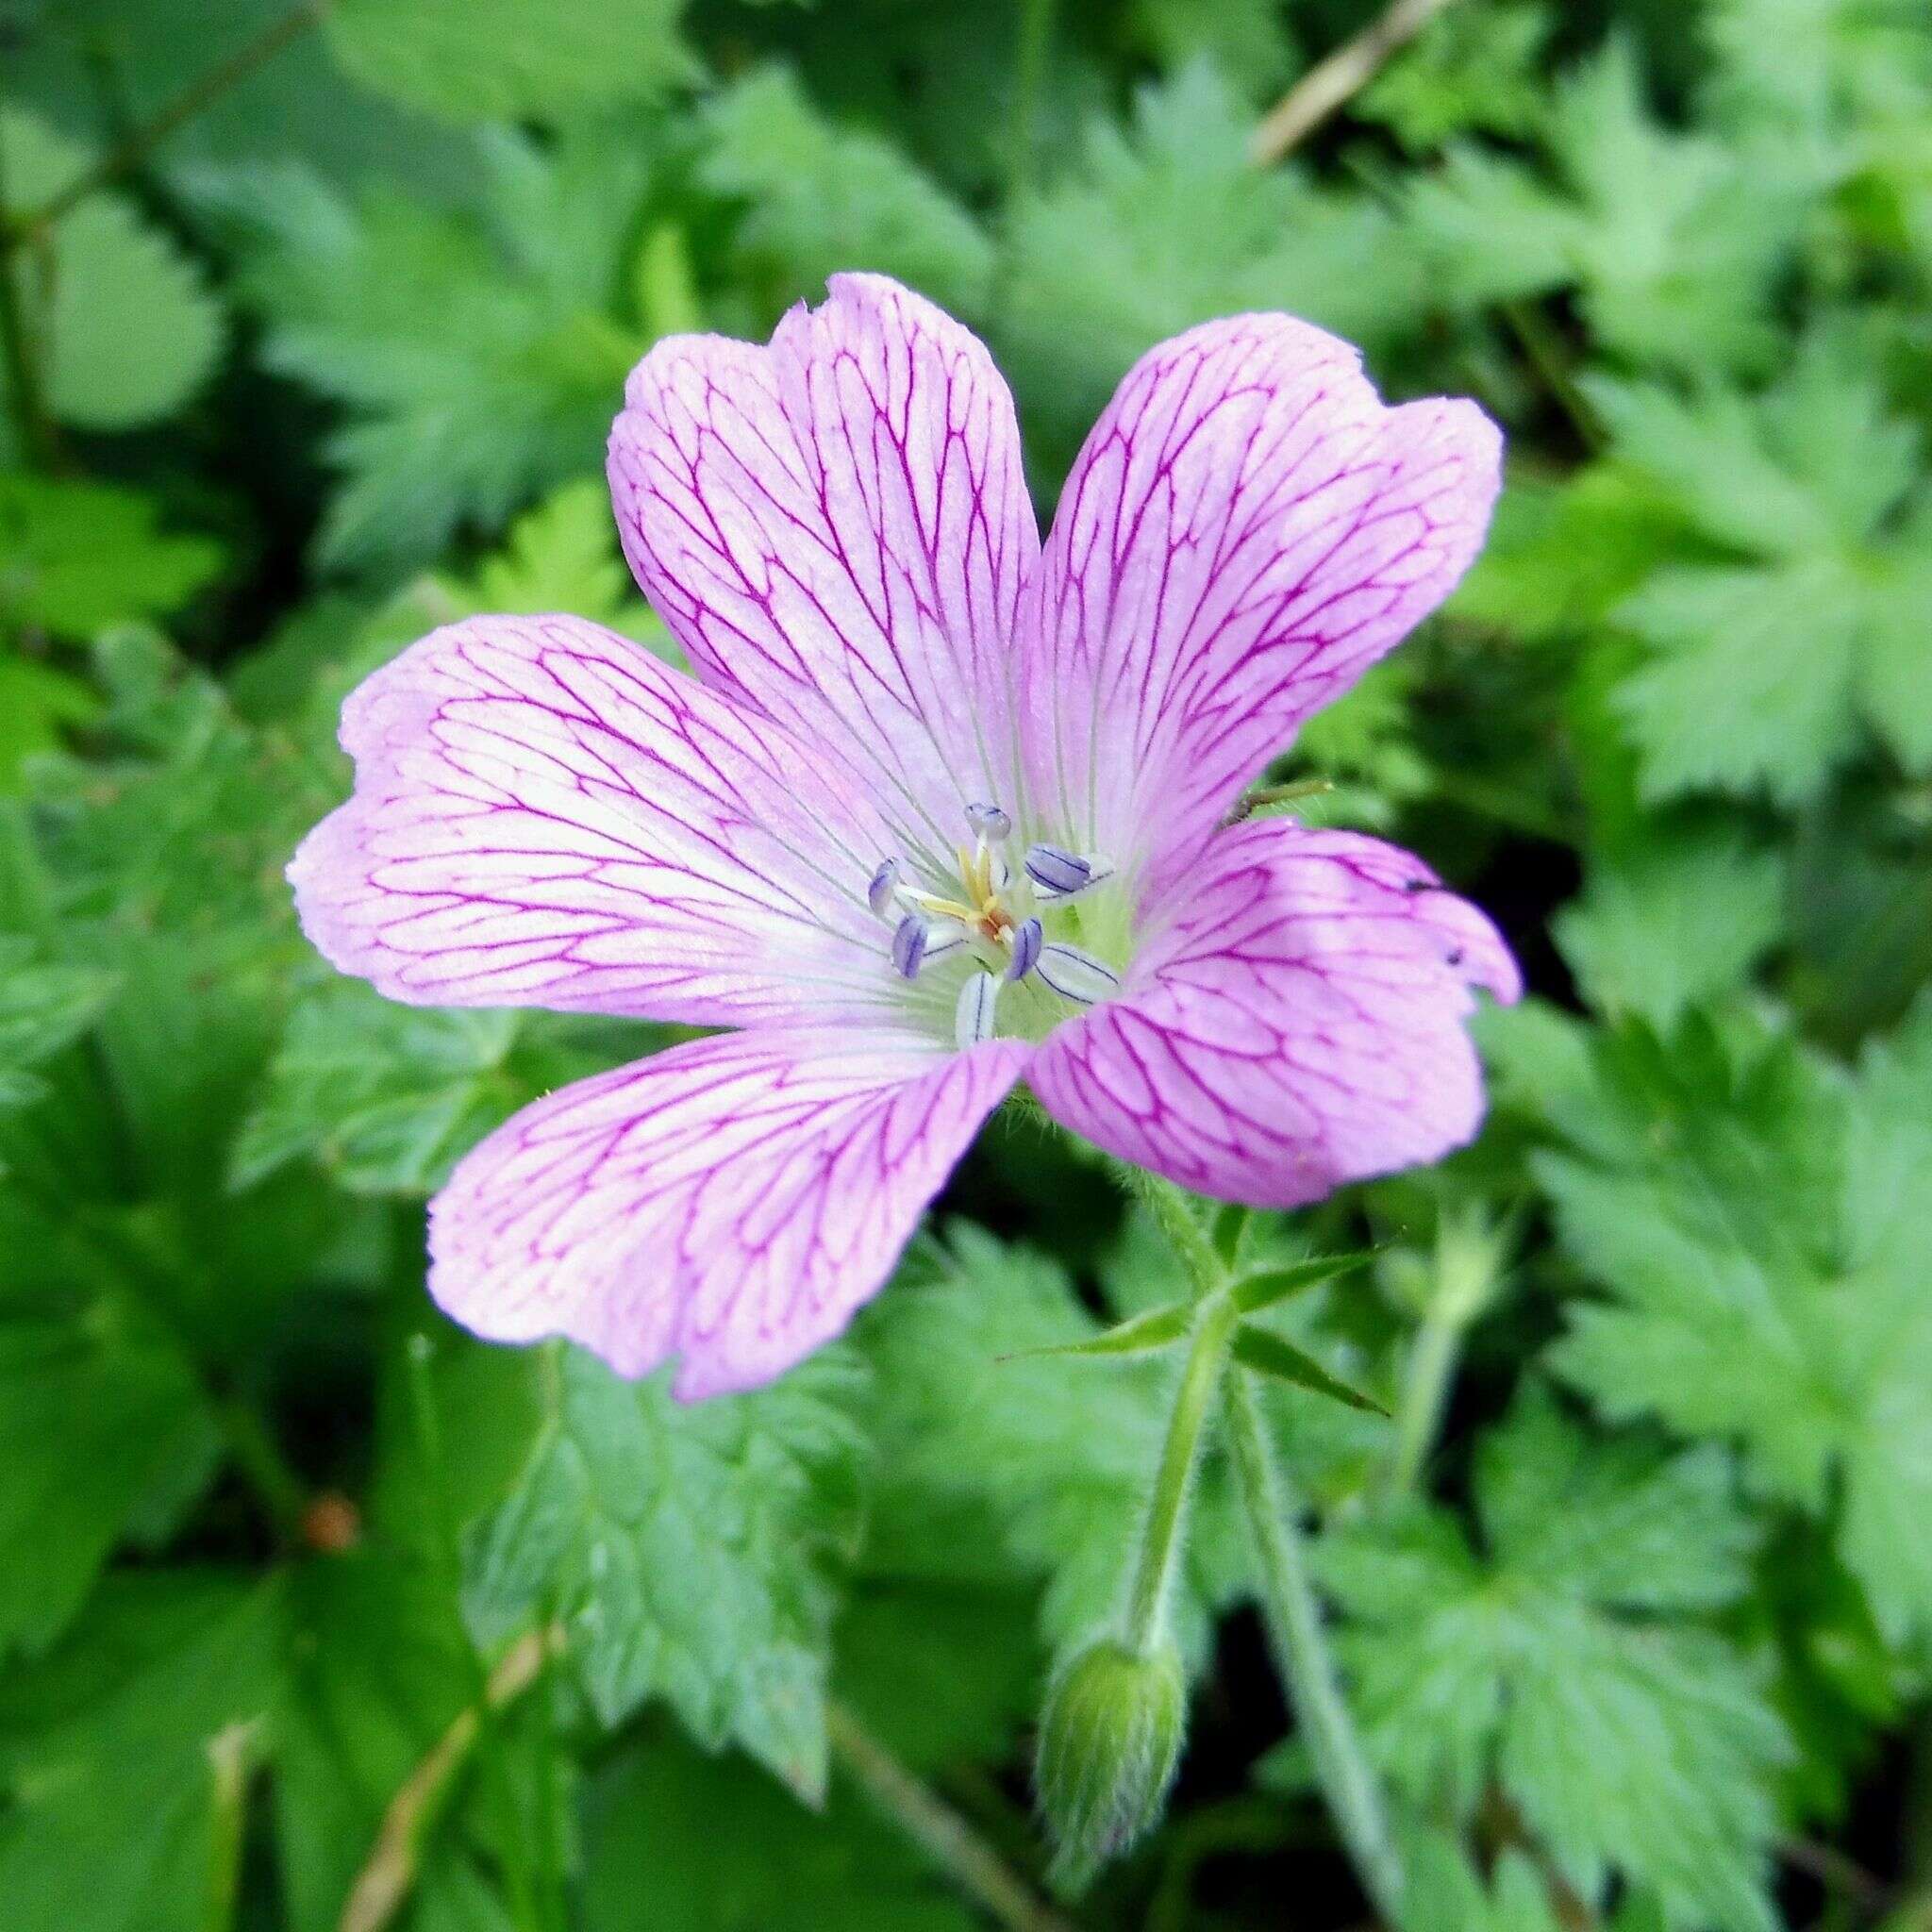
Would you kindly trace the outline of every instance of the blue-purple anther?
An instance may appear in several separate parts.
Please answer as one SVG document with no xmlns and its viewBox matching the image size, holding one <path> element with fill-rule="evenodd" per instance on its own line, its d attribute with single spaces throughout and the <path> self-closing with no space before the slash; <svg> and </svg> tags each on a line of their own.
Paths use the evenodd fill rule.
<svg viewBox="0 0 1932 1932">
<path fill-rule="evenodd" d="M 900 865 L 897 859 L 889 858 L 882 862 L 874 873 L 868 888 L 868 902 L 873 912 L 881 917 L 885 916 L 894 903 L 900 873 Z"/>
<path fill-rule="evenodd" d="M 1010 815 L 995 804 L 975 802 L 966 805 L 965 815 L 969 825 L 974 834 L 993 844 L 1006 841 L 1013 829 Z"/>
<path fill-rule="evenodd" d="M 928 928 L 926 921 L 917 914 L 907 914 L 896 925 L 891 943 L 891 955 L 894 966 L 908 980 L 917 978 L 927 949 Z"/>
<path fill-rule="evenodd" d="M 1089 861 L 1059 847 L 1044 843 L 1036 843 L 1027 850 L 1024 862 L 1025 872 L 1038 887 L 1052 893 L 1065 895 L 1076 892 L 1091 882 L 1094 870 Z"/>
<path fill-rule="evenodd" d="M 1043 941 L 1043 926 L 1040 918 L 1032 917 L 1023 922 L 1013 932 L 1011 941 L 1011 957 L 1005 974 L 1008 981 L 1014 983 L 1024 980 L 1038 963 Z"/>
</svg>

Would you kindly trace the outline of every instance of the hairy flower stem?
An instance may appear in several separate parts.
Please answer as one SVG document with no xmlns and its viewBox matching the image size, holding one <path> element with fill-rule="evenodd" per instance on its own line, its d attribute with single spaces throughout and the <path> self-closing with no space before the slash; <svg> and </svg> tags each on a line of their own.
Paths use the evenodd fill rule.
<svg viewBox="0 0 1932 1932">
<path fill-rule="evenodd" d="M 1305 1548 L 1272 1454 L 1248 1377 L 1239 1370 L 1227 1379 L 1226 1403 L 1228 1431 L 1239 1485 L 1260 1560 L 1263 1612 L 1272 1648 L 1286 1685 L 1326 1804 L 1369 1900 L 1384 1922 L 1396 1924 L 1404 1880 L 1378 1784 L 1371 1770 L 1341 1688 L 1307 1569 Z"/>
<path fill-rule="evenodd" d="M 1228 1293 L 1228 1276 L 1182 1190 L 1157 1176 L 1135 1170 L 1129 1184 L 1153 1213 L 1202 1295 L 1190 1358 L 1182 1377 L 1142 1545 L 1133 1601 L 1137 1617 L 1144 1600 L 1161 1607 L 1177 1549 L 1180 1513 L 1202 1421 L 1216 1388 L 1222 1387 L 1232 1464 L 1259 1559 L 1261 1602 L 1270 1642 L 1337 1830 L 1376 1913 L 1393 1924 L 1404 1883 L 1378 1782 L 1368 1763 L 1341 1690 L 1287 1491 L 1274 1458 L 1247 1374 L 1223 1371 L 1239 1313 Z"/>
<path fill-rule="evenodd" d="M 1175 1396 L 1140 1545 L 1129 1598 L 1125 1636 L 1130 1647 L 1142 1656 L 1150 1655 L 1166 1635 L 1166 1615 L 1173 1576 L 1182 1546 L 1181 1530 L 1203 1428 L 1222 1378 L 1239 1311 L 1224 1285 L 1204 1297 L 1197 1309 L 1191 1346 Z"/>
<path fill-rule="evenodd" d="M 825 1708 L 829 1740 L 835 1759 L 879 1808 L 1007 1932 L 1073 1932 L 1069 1924 L 1029 1889 L 971 1824 L 906 1769 L 846 1707 L 833 1700 Z"/>
</svg>

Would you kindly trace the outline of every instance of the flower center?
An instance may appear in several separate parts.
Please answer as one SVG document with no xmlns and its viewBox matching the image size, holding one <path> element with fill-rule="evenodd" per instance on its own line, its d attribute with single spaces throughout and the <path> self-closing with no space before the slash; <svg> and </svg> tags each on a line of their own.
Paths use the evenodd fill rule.
<svg viewBox="0 0 1932 1932">
<path fill-rule="evenodd" d="M 893 968 L 907 980 L 918 982 L 936 962 L 956 957 L 967 966 L 954 1000 L 954 1036 L 962 1049 L 1006 1031 L 1017 1037 L 1041 1037 L 1073 1008 L 1086 1007 L 1119 991 L 1120 979 L 1113 967 L 1072 941 L 1079 914 L 1066 908 L 1112 878 L 1113 867 L 1098 855 L 1080 855 L 1044 841 L 1029 844 L 1017 874 L 1007 859 L 1013 821 L 997 804 L 969 804 L 964 812 L 973 841 L 956 848 L 956 874 L 925 885 L 911 879 L 898 858 L 884 859 L 874 875 L 867 897 L 874 912 L 892 924 L 889 948 Z"/>
</svg>

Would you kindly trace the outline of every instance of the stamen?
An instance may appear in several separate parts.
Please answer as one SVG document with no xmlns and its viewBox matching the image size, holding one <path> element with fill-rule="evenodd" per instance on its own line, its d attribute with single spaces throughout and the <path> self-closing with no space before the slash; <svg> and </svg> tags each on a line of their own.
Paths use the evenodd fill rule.
<svg viewBox="0 0 1932 1932">
<path fill-rule="evenodd" d="M 928 929 L 926 922 L 917 914 L 908 914 L 897 924 L 891 942 L 891 956 L 894 966 L 908 980 L 916 979 L 927 950 Z"/>
<path fill-rule="evenodd" d="M 956 1041 L 961 1051 L 992 1039 L 999 983 L 990 972 L 980 971 L 971 975 L 961 987 L 956 1009 Z"/>
<path fill-rule="evenodd" d="M 977 837 L 993 843 L 1001 842 L 1010 836 L 1012 825 L 1010 816 L 996 805 L 989 803 L 969 803 L 964 809 L 968 824 Z"/>
<path fill-rule="evenodd" d="M 1009 982 L 1017 983 L 1024 979 L 1038 963 L 1043 941 L 1043 925 L 1039 918 L 1031 917 L 1021 924 L 1011 934 L 1011 958 L 1005 975 Z"/>
<path fill-rule="evenodd" d="M 1091 1005 L 1120 991 L 1120 977 L 1101 960 L 1074 946 L 1057 942 L 1041 946 L 1036 963 L 1041 977 L 1053 991 L 1079 1004 Z"/>
<path fill-rule="evenodd" d="M 1059 847 L 1044 843 L 1036 843 L 1027 850 L 1024 862 L 1027 874 L 1040 889 L 1058 896 L 1067 896 L 1078 892 L 1094 880 L 1094 867 L 1089 860 Z"/>
<path fill-rule="evenodd" d="M 969 923 L 977 916 L 975 908 L 967 904 L 916 889 L 901 888 L 899 894 L 901 900 L 939 918 Z"/>
<path fill-rule="evenodd" d="M 875 915 L 883 917 L 889 913 L 895 901 L 901 867 L 897 858 L 888 858 L 880 864 L 872 878 L 867 894 L 869 906 Z"/>
</svg>

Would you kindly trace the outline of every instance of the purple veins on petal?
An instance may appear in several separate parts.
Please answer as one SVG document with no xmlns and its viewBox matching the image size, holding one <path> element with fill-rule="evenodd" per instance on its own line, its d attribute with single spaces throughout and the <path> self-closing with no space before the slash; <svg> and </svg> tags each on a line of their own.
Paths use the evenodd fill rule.
<svg viewBox="0 0 1932 1932">
<path fill-rule="evenodd" d="M 966 822 L 974 834 L 993 843 L 1001 842 L 1010 836 L 1013 824 L 1009 814 L 996 805 L 989 803 L 969 803 L 965 809 Z"/>
<path fill-rule="evenodd" d="M 1039 974 L 1048 986 L 1064 997 L 1090 1006 L 1118 991 L 1122 981 L 1107 964 L 1081 949 L 1059 941 L 1041 946 L 1036 963 Z"/>
<path fill-rule="evenodd" d="M 927 923 L 917 914 L 908 914 L 897 924 L 891 943 L 891 956 L 894 966 L 908 980 L 917 978 L 926 954 L 929 932 Z"/>
<path fill-rule="evenodd" d="M 867 895 L 869 906 L 874 914 L 883 917 L 887 915 L 895 902 L 900 874 L 899 860 L 889 858 L 881 863 L 874 874 L 868 888 Z"/>
<path fill-rule="evenodd" d="M 1011 943 L 1012 953 L 1006 975 L 1009 982 L 1017 983 L 1024 979 L 1038 964 L 1043 942 L 1043 926 L 1040 918 L 1032 917 L 1023 922 L 1014 931 Z"/>
<path fill-rule="evenodd" d="M 1036 843 L 1028 849 L 1024 862 L 1026 873 L 1038 887 L 1056 894 L 1066 895 L 1078 891 L 1091 882 L 1094 869 L 1088 861 L 1062 848 L 1045 843 Z"/>
<path fill-rule="evenodd" d="M 982 970 L 972 974 L 961 987 L 956 1008 L 955 1036 L 959 1049 L 963 1051 L 992 1039 L 999 983 L 992 974 Z"/>
</svg>

